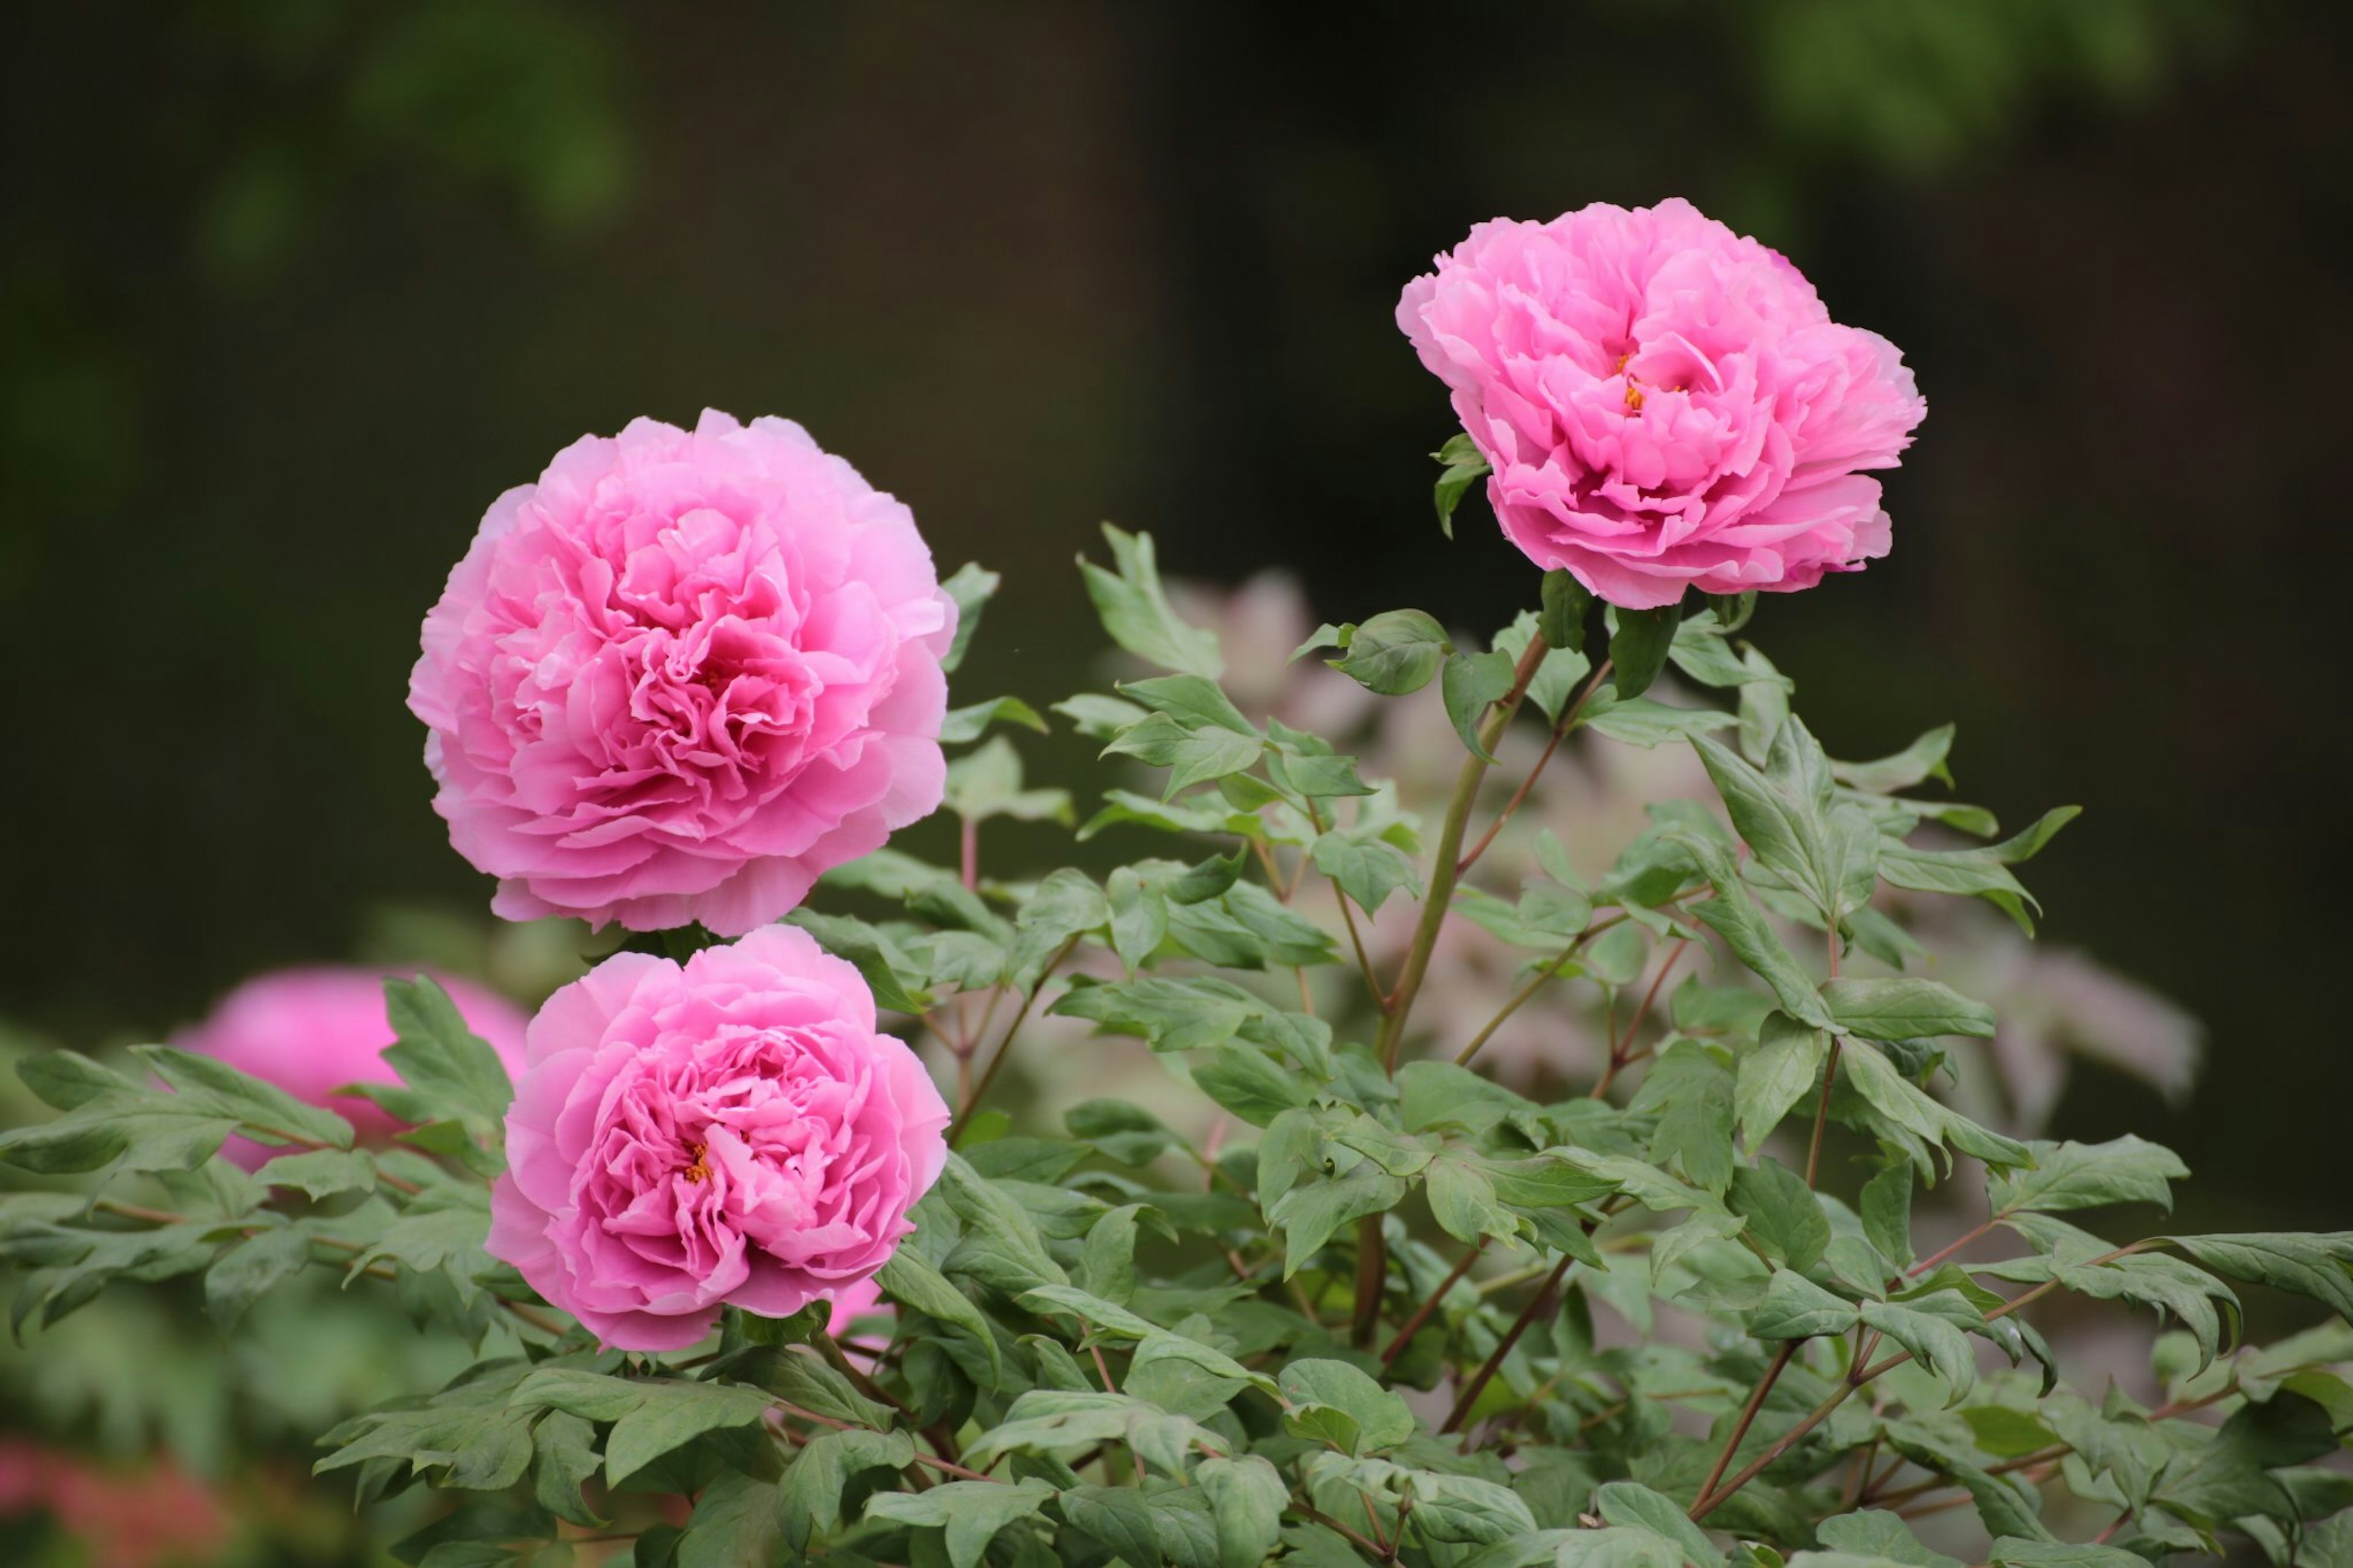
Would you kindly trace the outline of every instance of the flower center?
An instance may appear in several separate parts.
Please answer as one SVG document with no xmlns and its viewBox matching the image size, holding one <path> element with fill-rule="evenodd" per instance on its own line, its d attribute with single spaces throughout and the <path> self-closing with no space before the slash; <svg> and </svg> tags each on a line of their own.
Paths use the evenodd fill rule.
<svg viewBox="0 0 2353 1568">
<path fill-rule="evenodd" d="M 681 1174 L 688 1183 L 699 1184 L 709 1179 L 710 1173 L 707 1162 L 707 1143 L 697 1143 L 692 1146 L 693 1161 Z"/>
</svg>

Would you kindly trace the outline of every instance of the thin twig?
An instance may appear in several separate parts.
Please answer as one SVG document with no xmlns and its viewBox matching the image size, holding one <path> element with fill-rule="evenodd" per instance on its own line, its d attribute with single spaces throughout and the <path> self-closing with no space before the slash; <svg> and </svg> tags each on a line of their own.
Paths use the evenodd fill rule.
<svg viewBox="0 0 2353 1568">
<path fill-rule="evenodd" d="M 1036 1000 L 1055 971 L 1077 945 L 1082 936 L 1074 934 L 1061 945 L 1022 1000 L 979 1081 L 959 1106 L 948 1142 L 952 1149 L 958 1146 L 970 1127 L 971 1113 L 986 1095 L 1007 1060 L 1017 1036 Z"/>
<path fill-rule="evenodd" d="M 1443 1299 L 1465 1275 L 1483 1252 L 1485 1242 L 1483 1237 L 1478 1244 L 1471 1247 L 1447 1277 L 1407 1321 L 1382 1352 L 1381 1359 L 1385 1366 L 1393 1363 L 1440 1304 Z"/>
<path fill-rule="evenodd" d="M 1476 845 L 1461 857 L 1456 868 L 1458 877 L 1477 861 L 1525 800 L 1531 789 L 1569 732 L 1574 729 L 1588 701 L 1612 669 L 1611 660 L 1604 659 L 1554 727 L 1546 746 L 1520 785 Z"/>
<path fill-rule="evenodd" d="M 1482 1365 L 1465 1386 L 1439 1433 L 1442 1436 L 1458 1431 L 1474 1403 L 1555 1291 L 1576 1259 L 1565 1253 Z"/>
<path fill-rule="evenodd" d="M 1800 1342 L 1792 1340 L 1783 1342 L 1746 1403 L 1723 1448 L 1699 1490 L 1699 1495 L 1704 1497 L 1715 1489 L 1745 1438 L 1767 1398 L 1793 1357 Z"/>
</svg>

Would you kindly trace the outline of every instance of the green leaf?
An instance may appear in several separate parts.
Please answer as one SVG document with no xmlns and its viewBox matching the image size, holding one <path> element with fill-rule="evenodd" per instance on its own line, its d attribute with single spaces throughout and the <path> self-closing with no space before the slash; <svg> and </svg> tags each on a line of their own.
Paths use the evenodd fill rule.
<svg viewBox="0 0 2353 1568">
<path fill-rule="evenodd" d="M 1826 1029 L 1831 1022 L 1829 1011 L 1810 977 L 1798 964 L 1767 923 L 1743 883 L 1727 869 L 1720 881 L 1711 875 L 1717 896 L 1693 906 L 1692 912 L 1723 937 L 1735 956 L 1767 983 L 1785 1011 L 1800 1024 Z"/>
<path fill-rule="evenodd" d="M 1975 1361 L 1963 1329 L 1985 1327 L 1981 1314 L 1956 1291 L 1946 1290 L 1900 1302 L 1864 1301 L 1861 1308 L 1862 1321 L 1907 1350 L 1947 1384 L 1947 1406 L 1957 1404 L 1976 1387 Z"/>
<path fill-rule="evenodd" d="M 1212 1458 L 1202 1461 L 1194 1471 L 1194 1480 L 1208 1496 L 1215 1520 L 1220 1568 L 1257 1568 L 1271 1554 L 1280 1542 L 1282 1517 L 1289 1502 L 1289 1488 L 1274 1467 L 1262 1457 L 1252 1455 L 1233 1458 Z"/>
<path fill-rule="evenodd" d="M 1263 1048 L 1230 1040 L 1216 1045 L 1212 1061 L 1194 1068 L 1194 1083 L 1213 1100 L 1252 1126 L 1264 1128 L 1282 1111 L 1310 1104 L 1309 1085 L 1294 1072 L 1277 1064 Z"/>
<path fill-rule="evenodd" d="M 1542 612 L 1537 627 L 1551 647 L 1581 653 L 1584 648 L 1586 624 L 1593 600 L 1591 593 L 1567 570 L 1556 568 L 1546 571 L 1541 582 Z"/>
<path fill-rule="evenodd" d="M 261 1230 L 222 1254 L 205 1276 L 206 1307 L 224 1336 L 235 1328 L 253 1301 L 275 1285 L 304 1268 L 310 1261 L 311 1237 L 306 1230 L 289 1225 Z"/>
<path fill-rule="evenodd" d="M 386 978 L 385 987 L 389 1020 L 398 1040 L 381 1054 L 432 1114 L 494 1127 L 501 1123 L 514 1091 L 498 1052 L 473 1033 L 448 994 L 430 977 L 420 975 L 413 983 Z M 348 1131 L 343 1137 L 320 1139 L 342 1148 L 350 1146 Z"/>
<path fill-rule="evenodd" d="M 1999 845 L 1956 851 L 1926 851 L 1891 842 L 1882 846 L 1879 872 L 1892 885 L 1921 891 L 1982 897 L 2003 910 L 2031 936 L 2034 931 L 2030 912 L 2040 908 L 2007 867 L 2029 859 L 2081 810 L 2068 806 L 2052 809 L 2024 832 Z"/>
<path fill-rule="evenodd" d="M 1816 1530 L 1820 1540 L 1828 1551 L 1852 1557 L 1903 1564 L 1907 1568 L 1965 1568 L 1958 1560 L 1933 1551 L 1921 1543 L 1902 1518 L 1890 1510 L 1869 1510 L 1823 1520 Z"/>
<path fill-rule="evenodd" d="M 2000 1568 L 2147 1568 L 2147 1559 L 2121 1548 L 2088 1542 L 2078 1543 L 2049 1542 L 2004 1535 L 1994 1542 L 1988 1561 Z"/>
<path fill-rule="evenodd" d="M 1910 788 L 1932 777 L 1950 786 L 1954 780 L 1944 763 L 1957 732 L 1954 725 L 1947 724 L 1925 732 L 1901 752 L 1868 763 L 1831 763 L 1831 773 L 1838 782 L 1866 793 L 1884 795 Z"/>
<path fill-rule="evenodd" d="M 673 1379 L 624 1379 L 568 1369 L 544 1368 L 524 1376 L 513 1394 L 514 1407 L 554 1407 L 589 1420 L 614 1422 L 604 1450 L 607 1482 L 617 1486 L 658 1458 L 712 1431 L 757 1424 L 773 1404 L 765 1391 L 738 1385 Z"/>
<path fill-rule="evenodd" d="M 1746 1316 L 1750 1333 L 1760 1339 L 1785 1341 L 1841 1334 L 1852 1329 L 1860 1318 L 1858 1308 L 1788 1268 L 1776 1268 L 1761 1302 Z"/>
<path fill-rule="evenodd" d="M 1284 1234 L 1285 1245 L 1284 1279 L 1291 1279 L 1320 1251 L 1338 1229 L 1356 1220 L 1394 1208 L 1407 1194 L 1409 1184 L 1367 1158 L 1338 1176 L 1312 1180 L 1292 1187 L 1265 1210 L 1269 1224 Z"/>
<path fill-rule="evenodd" d="M 1119 732 L 1148 716 L 1146 709 L 1107 695 L 1082 693 L 1050 705 L 1049 710 L 1067 717 L 1081 734 L 1100 742 L 1107 742 Z"/>
<path fill-rule="evenodd" d="M 1475 1245 L 1488 1238 L 1508 1242 L 1517 1237 L 1521 1226 L 1499 1202 L 1493 1183 L 1477 1163 L 1454 1151 L 1447 1151 L 1436 1157 L 1425 1172 L 1426 1195 L 1433 1215 L 1440 1226 L 1457 1240 Z"/>
<path fill-rule="evenodd" d="M 1008 956 L 1008 975 L 1024 991 L 1035 986 L 1053 956 L 1072 940 L 1103 930 L 1110 923 L 1111 909 L 1103 889 L 1082 872 L 1063 867 L 1046 876 L 1023 904 L 1015 922 L 1015 937 Z"/>
<path fill-rule="evenodd" d="M 939 739 L 944 744 L 958 744 L 978 740 L 992 724 L 1018 724 L 1046 734 L 1050 726 L 1032 706 L 1017 698 L 1005 696 L 949 710 L 943 719 Z"/>
<path fill-rule="evenodd" d="M 1153 710 L 1166 713 L 1187 728 L 1216 727 L 1257 739 L 1258 731 L 1240 711 L 1215 681 L 1195 675 L 1181 674 L 1121 683 L 1118 689 L 1122 694 L 1142 703 Z"/>
<path fill-rule="evenodd" d="M 607 1522 L 587 1506 L 581 1488 L 601 1469 L 602 1458 L 596 1447 L 593 1424 L 565 1412 L 551 1410 L 542 1415 L 531 1428 L 534 1451 L 531 1470 L 534 1498 L 539 1506 L 560 1518 L 585 1527 L 598 1528 Z"/>
<path fill-rule="evenodd" d="M 1755 1047 L 1742 1054 L 1738 1065 L 1734 1103 L 1748 1152 L 1751 1155 L 1817 1083 L 1829 1054 L 1830 1041 L 1826 1031 L 1805 1025 L 1778 1011 L 1766 1018 Z"/>
<path fill-rule="evenodd" d="M 1401 1397 L 1387 1390 L 1362 1371 L 1345 1362 L 1305 1358 L 1287 1364 L 1275 1380 L 1285 1407 L 1285 1429 L 1310 1441 L 1324 1442 L 1357 1456 L 1390 1450 L 1409 1441 L 1419 1428 L 1410 1408 Z"/>
<path fill-rule="evenodd" d="M 1683 614 L 1679 603 L 1643 611 L 1615 607 L 1616 628 L 1608 648 L 1614 668 L 1613 684 L 1620 700 L 1639 697 L 1649 689 L 1664 665 Z"/>
<path fill-rule="evenodd" d="M 1102 527 L 1117 571 L 1107 571 L 1080 557 L 1079 564 L 1087 590 L 1106 631 L 1119 647 L 1161 668 L 1214 680 L 1224 672 L 1216 635 L 1184 622 L 1168 603 L 1157 572 L 1154 543 L 1149 534 L 1129 534 L 1107 523 Z"/>
<path fill-rule="evenodd" d="M 1001 574 L 985 569 L 976 563 L 967 563 L 940 584 L 958 607 L 958 623 L 948 652 L 941 661 L 942 672 L 952 674 L 960 667 L 979 624 L 986 603 L 999 589 Z"/>
<path fill-rule="evenodd" d="M 2353 1323 L 2353 1231 L 2330 1234 L 2259 1233 L 2231 1236 L 2194 1236 L 2168 1238 L 2201 1264 L 2231 1278 L 2284 1290 L 2325 1305 Z"/>
<path fill-rule="evenodd" d="M 915 1252 L 915 1247 L 899 1247 L 875 1276 L 875 1283 L 890 1300 L 952 1328 L 960 1328 L 988 1359 L 988 1370 L 995 1375 L 1002 1375 L 1002 1362 L 997 1357 L 997 1337 L 970 1299 Z"/>
<path fill-rule="evenodd" d="M 1171 776 L 1162 797 L 1166 801 L 1195 784 L 1245 771 L 1257 762 L 1264 747 L 1259 737 L 1213 726 L 1190 731 L 1166 713 L 1155 713 L 1116 736 L 1101 753 L 1133 755 L 1148 765 L 1170 769 Z"/>
<path fill-rule="evenodd" d="M 879 1007 L 918 1016 L 933 1005 L 934 998 L 927 992 L 910 987 L 900 976 L 913 970 L 913 962 L 882 930 L 862 921 L 845 916 L 823 914 L 805 907 L 793 910 L 786 920 L 809 933 L 828 953 L 851 963 L 866 981 Z"/>
<path fill-rule="evenodd" d="M 486 1189 L 468 1184 L 452 1184 L 429 1188 L 409 1200 L 407 1206 L 351 1260 L 346 1277 L 347 1283 L 378 1261 L 389 1261 L 419 1274 L 447 1269 L 462 1300 L 472 1298 L 472 1268 L 480 1262 L 490 1223 L 490 1194 Z"/>
<path fill-rule="evenodd" d="M 771 1561 L 782 1536 L 782 1497 L 776 1483 L 725 1469 L 697 1496 L 691 1519 L 676 1547 L 676 1568 L 733 1568 Z"/>
<path fill-rule="evenodd" d="M 1480 726 L 1488 706 L 1509 693 L 1516 674 L 1513 657 L 1497 649 L 1482 655 L 1456 651 L 1446 655 L 1441 670 L 1441 693 L 1447 714 L 1468 751 L 1483 761 L 1494 763 L 1494 755 L 1480 742 Z"/>
<path fill-rule="evenodd" d="M 1377 912 L 1389 894 L 1403 887 L 1415 899 L 1422 894 L 1421 879 L 1412 860 L 1374 830 L 1356 827 L 1331 829 L 1318 836 L 1311 848 L 1311 858 L 1317 870 L 1333 881 L 1340 890 L 1367 912 Z"/>
<path fill-rule="evenodd" d="M 2020 1167 L 2032 1163 L 2032 1153 L 2024 1144 L 1988 1131 L 1940 1104 L 1906 1079 L 1866 1039 L 1849 1040 L 1841 1058 L 1847 1079 L 1860 1096 L 1891 1123 L 1932 1145 L 1945 1144 L 1993 1164 Z M 1923 1174 L 1933 1178 L 1934 1169 L 1915 1157 Z"/>
<path fill-rule="evenodd" d="M 902 1470 L 915 1463 L 916 1446 L 909 1433 L 847 1430 L 820 1432 L 803 1447 L 786 1473 L 778 1492 L 781 1534 L 793 1552 L 804 1551 L 812 1540 L 831 1534 L 840 1525 L 842 1494 L 850 1477 L 867 1469 Z"/>
<path fill-rule="evenodd" d="M 2154 1500 L 2159 1508 L 2209 1531 L 2247 1515 L 2260 1515 L 2297 1523 L 2292 1495 L 2270 1472 L 2316 1459 L 2336 1450 L 2337 1440 L 2327 1411 L 2312 1400 L 2284 1391 L 2264 1404 L 2249 1404 L 2230 1415 L 2215 1436 L 2187 1462 L 2169 1472 Z"/>
<path fill-rule="evenodd" d="M 1734 1174 L 1728 1202 L 1733 1212 L 1747 1221 L 1747 1233 L 1772 1260 L 1802 1274 L 1821 1258 L 1831 1239 L 1831 1228 L 1820 1199 L 1800 1177 L 1767 1157 L 1756 1165 L 1740 1167 Z"/>
<path fill-rule="evenodd" d="M 71 1110 L 104 1095 L 121 1093 L 138 1094 L 144 1091 L 129 1079 L 76 1051 L 58 1049 L 26 1057 L 16 1064 L 16 1075 L 37 1098 L 56 1110 Z"/>
<path fill-rule="evenodd" d="M 1681 1506 L 1661 1493 L 1633 1481 L 1605 1482 L 1594 1494 L 1593 1508 L 1609 1525 L 1646 1530 L 1676 1543 L 1687 1563 L 1714 1564 L 1723 1556 L 1697 1525 L 1691 1521 Z"/>
<path fill-rule="evenodd" d="M 140 1046 L 132 1050 L 179 1093 L 201 1096 L 254 1132 L 276 1134 L 277 1141 L 299 1140 L 348 1150 L 354 1137 L 350 1123 L 332 1112 L 302 1102 L 278 1087 L 238 1071 L 216 1059 L 165 1046 Z"/>
<path fill-rule="evenodd" d="M 1648 698 L 1619 698 L 1607 686 L 1588 702 L 1580 718 L 1580 725 L 1619 742 L 1647 749 L 1674 742 L 1688 740 L 1736 722 L 1734 715 L 1718 710 L 1676 708 Z"/>
<path fill-rule="evenodd" d="M 1467 433 L 1457 433 L 1430 456 L 1444 467 L 1433 488 L 1434 505 L 1444 536 L 1452 540 L 1452 517 L 1461 500 L 1471 486 L 1492 472 L 1489 463 Z"/>
<path fill-rule="evenodd" d="M 1166 895 L 1170 904 L 1183 906 L 1198 904 L 1222 897 L 1237 882 L 1247 858 L 1247 847 L 1238 847 L 1230 855 L 1211 857 L 1198 863 L 1166 883 Z"/>
<path fill-rule="evenodd" d="M 2058 1212 L 2122 1203 L 2148 1203 L 2169 1210 L 2171 1204 L 2170 1182 L 2189 1176 L 2188 1167 L 2169 1150 L 2128 1134 L 2104 1143 L 2031 1142 L 2028 1146 L 2035 1162 L 2031 1168 L 1994 1172 L 1989 1180 L 1989 1202 L 1996 1215 L 2022 1211 Z"/>
<path fill-rule="evenodd" d="M 1381 695 L 1403 695 L 1419 689 L 1436 677 L 1451 646 L 1439 622 L 1422 611 L 1407 609 L 1379 613 L 1358 626 L 1348 642 L 1345 657 L 1327 662 L 1367 689 Z"/>
<path fill-rule="evenodd" d="M 1839 1031 L 1873 1041 L 1901 1041 L 1946 1036 L 1992 1037 L 1997 1026 L 1992 1008 L 1964 997 L 1940 983 L 1918 978 L 1843 978 L 1829 980 L 1820 989 Z"/>
<path fill-rule="evenodd" d="M 869 1500 L 864 1517 L 869 1521 L 890 1521 L 915 1527 L 943 1529 L 949 1568 L 976 1568 L 990 1542 L 1008 1526 L 1036 1515 L 1057 1493 L 1047 1482 L 1031 1478 L 1009 1484 L 988 1481 L 956 1480 L 936 1485 L 922 1492 L 880 1492 Z"/>
<path fill-rule="evenodd" d="M 1118 983 L 1099 983 L 1084 976 L 1074 977 L 1071 989 L 1048 1008 L 1049 1014 L 1089 1019 L 1106 1030 L 1144 1039 L 1156 1050 L 1176 1051 L 1204 1048 L 1233 1037 L 1246 1021 L 1270 1011 L 1265 1003 L 1229 983 L 1208 978 L 1181 979 L 1152 975 Z"/>
<path fill-rule="evenodd" d="M 364 1151 L 328 1149 L 282 1155 L 266 1162 L 254 1174 L 264 1185 L 299 1190 L 313 1200 L 346 1191 L 372 1191 L 377 1183 L 375 1160 Z"/>
<path fill-rule="evenodd" d="M 1671 1043 L 1659 1057 L 1633 1100 L 1631 1110 L 1658 1117 L 1649 1148 L 1654 1163 L 1678 1162 L 1686 1178 L 1712 1194 L 1721 1194 L 1734 1179 L 1735 1079 L 1732 1073 L 1715 1050 L 1700 1041 L 1682 1040 Z"/>
<path fill-rule="evenodd" d="M 1888 1164 L 1863 1184 L 1857 1207 L 1867 1240 L 1883 1258 L 1899 1268 L 1909 1266 L 1914 1258 L 1909 1226 L 1915 1178 L 1909 1164 L 1898 1162 Z"/>
<path fill-rule="evenodd" d="M 1069 793 L 1059 789 L 1028 789 L 1024 787 L 1024 770 L 1018 753 L 1006 737 L 999 735 L 948 763 L 943 803 L 953 815 L 975 824 L 1000 817 L 1024 822 L 1054 821 L 1068 824 L 1075 818 Z"/>
<path fill-rule="evenodd" d="M 1415 1531 L 1435 1545 L 1483 1545 L 1521 1540 L 1535 1529 L 1535 1521 L 1528 1506 L 1507 1485 L 1479 1476 L 1429 1470 L 1409 1470 L 1402 1476 L 1413 1504 L 1411 1516 Z"/>
</svg>

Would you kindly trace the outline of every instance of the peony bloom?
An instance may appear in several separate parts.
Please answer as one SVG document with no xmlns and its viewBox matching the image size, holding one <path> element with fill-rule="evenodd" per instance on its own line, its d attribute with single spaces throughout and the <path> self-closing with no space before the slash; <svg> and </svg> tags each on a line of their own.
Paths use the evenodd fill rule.
<svg viewBox="0 0 2353 1568">
<path fill-rule="evenodd" d="M 913 1227 L 906 1215 L 944 1168 L 948 1110 L 923 1066 L 903 1042 L 877 1031 L 872 996 L 859 973 L 795 928 L 771 927 L 677 963 L 645 954 L 618 953 L 552 997 L 528 1028 L 528 1064 L 507 1122 L 510 1171 L 494 1188 L 489 1249 L 615 1348 L 648 1351 L 683 1348 L 709 1332 L 723 1301 L 779 1318 L 819 1299 L 850 1301 Z"/>
<path fill-rule="evenodd" d="M 586 437 L 558 454 L 537 482 L 500 497 L 425 624 L 408 706 L 429 728 L 426 754 L 456 848 L 500 882 L 492 909 L 511 920 L 565 914 L 644 931 L 693 923 L 737 935 L 786 913 L 825 869 L 869 852 L 940 803 L 945 772 L 937 737 L 946 698 L 941 666 L 957 619 L 908 510 L 787 421 L 706 412 L 693 432 L 639 418 L 615 438 Z"/>
<path fill-rule="evenodd" d="M 1508 538 L 1542 568 L 1566 568 L 1598 595 L 1627 609 L 1672 605 L 1689 586 L 1715 594 L 1798 591 L 1888 552 L 1891 528 L 1869 470 L 1894 466 L 1926 409 L 1897 350 L 1879 335 L 1833 323 L 1810 284 L 1780 255 L 1673 200 L 1632 212 L 1598 203 L 1544 224 L 1501 219 L 1483 224 L 1402 291 L 1397 319 L 1427 367 L 1447 383 L 1462 426 L 1492 467 L 1487 494 Z"/>
<path fill-rule="evenodd" d="M 177 1036 L 174 1043 L 277 1086 L 302 1101 L 332 1110 L 352 1122 L 364 1139 L 385 1140 L 399 1124 L 370 1100 L 332 1092 L 352 1083 L 396 1083 L 398 1076 L 379 1054 L 396 1039 L 387 1017 L 383 976 L 368 968 L 323 966 L 274 972 L 246 981 L 220 1002 L 204 1023 Z M 522 1067 L 525 1016 L 514 1004 L 478 984 L 446 976 L 436 976 L 472 1030 L 497 1049 L 512 1076 Z M 234 1137 L 223 1152 L 248 1171 L 283 1151 Z"/>
</svg>

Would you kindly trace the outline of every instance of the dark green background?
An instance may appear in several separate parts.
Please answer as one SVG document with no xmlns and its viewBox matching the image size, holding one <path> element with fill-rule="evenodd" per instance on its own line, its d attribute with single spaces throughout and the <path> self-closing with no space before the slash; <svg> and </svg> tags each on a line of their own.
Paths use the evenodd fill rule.
<svg viewBox="0 0 2353 1568">
<path fill-rule="evenodd" d="M 2190 1005 L 2211 1027 L 2208 1083 L 2189 1121 L 2100 1073 L 2079 1074 L 2063 1121 L 2089 1135 L 2134 1125 L 2181 1146 L 2215 1196 L 2258 1218 L 2342 1225 L 2353 1058 L 2334 1019 L 2347 931 L 2343 644 L 2353 311 L 2353 9 L 2232 0 L 1669 0 L 1455 7 L 1059 3 L 643 6 L 257 0 L 168 7 L 97 1 L 14 10 L 0 30 L 6 126 L 0 256 L 0 621 L 15 691 L 0 1014 L 79 1042 L 168 1027 L 255 967 L 349 952 L 373 906 L 481 907 L 488 889 L 446 847 L 402 698 L 418 620 L 487 502 L 579 433 L 714 406 L 792 416 L 913 505 L 946 563 L 978 555 L 1009 577 L 965 689 L 1058 699 L 1096 640 L 1068 567 L 1100 516 L 1155 531 L 1174 570 L 1219 578 L 1288 563 L 1335 620 L 1399 603 L 1490 625 L 1534 597 L 1534 577 L 1474 501 L 1452 546 L 1437 538 L 1426 499 L 1447 405 L 1390 323 L 1397 288 L 1476 219 L 1683 194 L 1797 258 L 1840 315 L 1903 344 L 1933 408 L 1919 446 L 1889 484 L 1894 558 L 1757 618 L 1833 751 L 1867 755 L 1956 717 L 1964 791 L 2017 820 L 2058 799 L 2090 812 L 2035 870 L 2052 942 L 2085 945 Z"/>
</svg>

